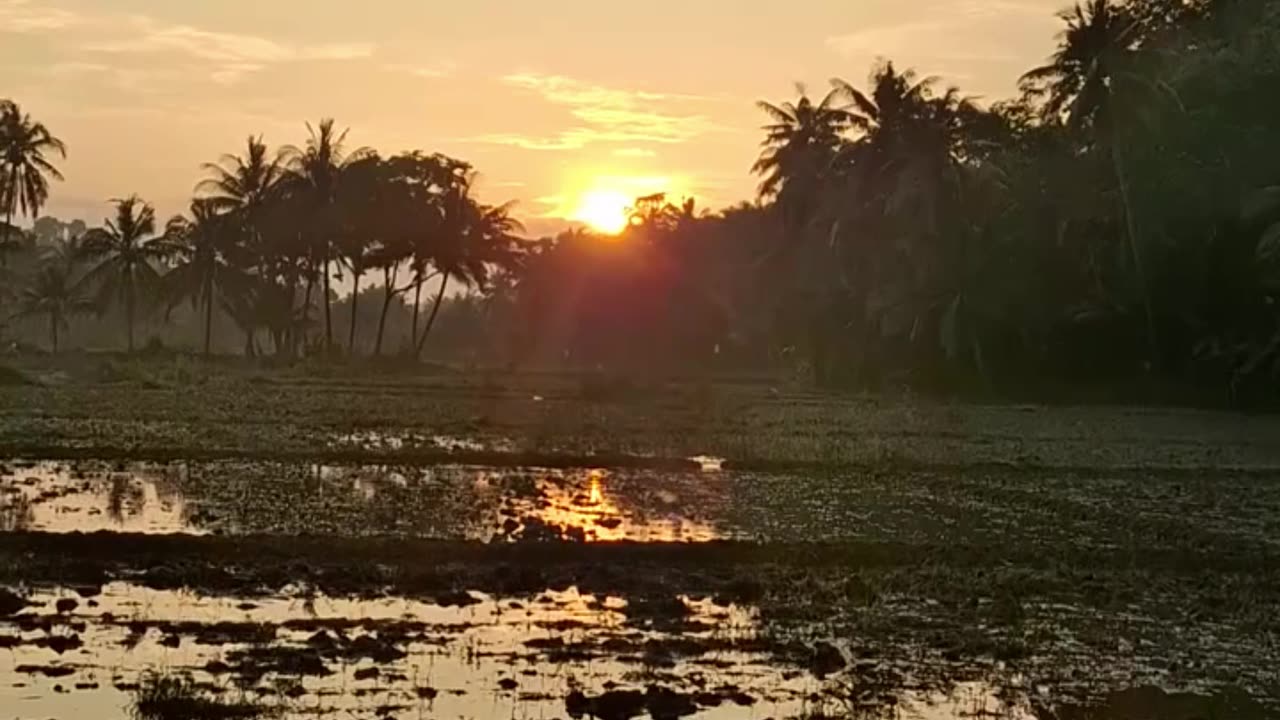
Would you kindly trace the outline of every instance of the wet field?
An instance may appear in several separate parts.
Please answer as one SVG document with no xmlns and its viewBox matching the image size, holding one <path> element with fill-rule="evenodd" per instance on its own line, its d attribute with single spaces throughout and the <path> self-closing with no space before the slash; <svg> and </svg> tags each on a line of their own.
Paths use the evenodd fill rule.
<svg viewBox="0 0 1280 720">
<path fill-rule="evenodd" d="M 1013 720 L 1280 717 L 1280 463 L 1273 463 L 1269 421 L 1228 420 L 1240 433 L 1198 415 L 1046 409 L 845 407 L 815 398 L 737 398 L 702 409 L 673 401 L 589 404 L 547 391 L 408 390 L 436 404 L 396 426 L 383 413 L 410 412 L 402 395 L 373 387 L 360 397 L 298 385 L 266 393 L 287 405 L 244 409 L 217 392 L 204 404 L 163 403 L 170 390 L 126 387 L 14 391 L 0 414 L 0 624 L 0 718 L 340 717 L 345 718 L 1006 718 Z M 344 428 L 343 411 L 365 422 Z"/>
</svg>

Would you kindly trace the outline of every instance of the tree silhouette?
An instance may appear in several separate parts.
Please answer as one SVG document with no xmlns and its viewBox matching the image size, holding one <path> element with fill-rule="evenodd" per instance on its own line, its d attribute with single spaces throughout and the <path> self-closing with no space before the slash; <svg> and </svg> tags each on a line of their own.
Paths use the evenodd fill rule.
<svg viewBox="0 0 1280 720">
<path fill-rule="evenodd" d="M 55 154 L 65 159 L 66 148 L 63 142 L 51 134 L 45 124 L 35 121 L 11 100 L 0 100 L 0 201 L 4 214 L 4 224 L 0 229 L 0 268 L 4 265 L 7 246 L 12 243 L 15 228 L 14 219 L 20 213 L 35 219 L 48 197 L 49 179 L 62 180 L 62 175 L 52 163 L 51 156 Z"/>
<path fill-rule="evenodd" d="M 491 268 L 510 266 L 515 262 L 517 254 L 514 248 L 514 235 L 522 226 L 510 215 L 511 205 L 485 206 L 478 204 L 471 196 L 474 174 L 464 176 L 442 196 L 443 217 L 440 240 L 431 254 L 431 262 L 440 276 L 440 284 L 425 326 L 417 341 L 416 354 L 420 357 L 426 340 L 434 325 L 450 281 L 456 281 L 465 287 L 478 286 L 483 288 L 487 283 Z"/>
<path fill-rule="evenodd" d="M 132 353 L 135 347 L 134 337 L 135 317 L 139 300 L 154 298 L 160 291 L 160 263 L 173 253 L 174 245 L 164 238 L 155 236 L 156 226 L 154 208 L 135 195 L 115 201 L 115 218 L 107 220 L 104 228 L 90 230 L 85 241 L 85 253 L 98 262 L 86 275 L 85 281 L 98 289 L 99 311 L 116 302 L 123 304 L 126 319 L 127 349 Z"/>
<path fill-rule="evenodd" d="M 803 86 L 797 86 L 800 97 L 797 101 L 774 105 L 763 101 L 757 104 L 774 122 L 764 127 L 766 134 L 761 155 L 751 169 L 763 177 L 758 192 L 760 198 L 775 200 L 783 212 L 788 225 L 795 227 L 804 222 L 812 208 L 811 201 L 816 195 L 842 142 L 843 132 L 850 126 L 850 118 L 844 109 L 832 105 L 839 98 L 834 89 L 815 104 L 808 96 Z"/>
<path fill-rule="evenodd" d="M 248 279 L 231 264 L 228 259 L 235 254 L 240 231 L 235 214 L 218 209 L 223 204 L 212 198 L 194 199 L 189 210 L 190 217 L 176 216 L 167 223 L 164 236 L 172 254 L 172 267 L 164 277 L 169 306 L 188 299 L 204 315 L 203 352 L 206 357 L 211 354 L 214 309 L 220 298 L 231 292 L 245 292 Z"/>
<path fill-rule="evenodd" d="M 1059 38 L 1059 46 L 1046 65 L 1031 70 L 1022 77 L 1020 84 L 1027 97 L 1044 100 L 1043 110 L 1047 118 L 1058 119 L 1065 115 L 1067 122 L 1077 130 L 1090 129 L 1108 153 L 1124 219 L 1127 244 L 1138 286 L 1145 318 L 1148 348 L 1153 360 L 1158 359 L 1160 351 L 1151 291 L 1124 166 L 1116 94 L 1120 85 L 1133 86 L 1135 54 L 1140 44 L 1140 26 L 1127 9 L 1109 0 L 1091 0 L 1059 14 L 1066 26 Z"/>
<path fill-rule="evenodd" d="M 302 228 L 308 244 L 310 274 L 321 279 L 324 305 L 326 353 L 333 352 L 330 277 L 330 266 L 336 258 L 335 240 L 342 227 L 335 209 L 342 174 L 354 163 L 371 154 L 372 150 L 363 147 L 349 153 L 344 146 L 348 130 L 336 131 L 334 119 L 322 119 L 317 126 L 307 125 L 309 137 L 304 148 L 288 147 L 284 150 L 290 173 L 290 181 L 302 198 L 307 211 Z"/>
<path fill-rule="evenodd" d="M 48 316 L 51 350 L 56 354 L 59 350 L 59 332 L 68 327 L 69 319 L 77 315 L 88 314 L 95 310 L 94 302 L 82 292 L 82 283 L 77 276 L 77 269 L 82 252 L 77 237 L 58 244 L 44 259 L 37 273 L 28 287 L 19 294 L 17 318 Z"/>
</svg>

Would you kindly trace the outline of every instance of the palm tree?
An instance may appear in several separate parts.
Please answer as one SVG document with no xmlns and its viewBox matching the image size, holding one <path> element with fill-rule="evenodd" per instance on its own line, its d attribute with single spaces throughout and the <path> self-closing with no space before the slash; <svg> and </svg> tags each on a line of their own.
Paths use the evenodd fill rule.
<svg viewBox="0 0 1280 720">
<path fill-rule="evenodd" d="M 344 145 L 348 130 L 336 131 L 334 119 L 324 119 L 316 126 L 307 123 L 309 138 L 304 148 L 289 147 L 284 150 L 292 180 L 296 184 L 310 206 L 309 221 L 307 225 L 308 243 L 311 249 L 311 273 L 321 277 L 325 311 L 325 346 L 327 352 L 332 352 L 332 333 L 330 275 L 330 266 L 334 259 L 334 237 L 339 227 L 335 213 L 341 175 L 354 163 L 372 154 L 372 150 L 363 147 L 347 154 Z"/>
<path fill-rule="evenodd" d="M 49 179 L 62 180 L 62 175 L 48 157 L 55 153 L 65 159 L 66 151 L 64 143 L 50 133 L 47 127 L 23 113 L 17 104 L 9 100 L 0 100 L 0 204 L 4 212 L 3 237 L 0 237 L 0 268 L 5 264 L 5 245 L 14 229 L 14 218 L 20 212 L 34 219 L 48 197 Z"/>
<path fill-rule="evenodd" d="M 1028 98 L 1044 100 L 1043 111 L 1046 118 L 1056 120 L 1065 116 L 1069 125 L 1078 130 L 1091 129 L 1098 140 L 1108 147 L 1114 177 L 1119 193 L 1128 246 L 1144 309 L 1149 352 L 1158 357 L 1159 347 L 1150 289 L 1122 159 L 1116 103 L 1117 85 L 1123 80 L 1135 79 L 1131 69 L 1140 40 L 1140 26 L 1126 9 L 1108 0 L 1088 0 L 1086 5 L 1078 5 L 1059 14 L 1067 26 L 1060 35 L 1058 48 L 1046 65 L 1031 70 L 1021 78 L 1020 85 Z"/>
<path fill-rule="evenodd" d="M 68 319 L 76 315 L 91 313 L 94 309 L 92 301 L 81 293 L 79 284 L 74 277 L 74 269 L 58 259 L 51 259 L 44 264 L 29 286 L 18 296 L 19 310 L 15 317 L 31 317 L 47 315 L 49 320 L 51 351 L 56 354 L 59 349 L 59 331 L 68 327 Z"/>
<path fill-rule="evenodd" d="M 1029 97 L 1044 101 L 1043 110 L 1046 117 L 1055 120 L 1064 117 L 1077 127 L 1107 123 L 1112 106 L 1113 83 L 1131 62 L 1138 40 L 1138 25 L 1125 9 L 1108 0 L 1088 0 L 1085 5 L 1077 5 L 1058 14 L 1067 26 L 1060 34 L 1058 47 L 1046 65 L 1034 69 L 1021 76 L 1020 87 Z"/>
<path fill-rule="evenodd" d="M 335 249 L 341 264 L 351 271 L 353 282 L 347 349 L 348 355 L 355 355 L 361 280 L 368 270 L 376 265 L 377 250 L 387 244 L 396 220 L 394 216 L 397 211 L 390 203 L 393 192 L 390 166 L 374 153 L 370 153 L 349 164 L 339 180 L 338 207 L 342 223 Z"/>
<path fill-rule="evenodd" d="M 775 121 L 764 127 L 766 138 L 763 143 L 764 150 L 753 166 L 751 171 L 764 177 L 758 191 L 760 199 L 776 199 L 783 212 L 788 225 L 794 227 L 806 220 L 812 208 L 811 203 L 828 171 L 836 152 L 841 145 L 844 131 L 849 127 L 850 119 L 844 109 L 833 105 L 839 95 L 833 90 L 815 104 L 808 96 L 803 86 L 796 86 L 800 96 L 798 101 L 775 105 L 765 102 L 756 104 Z"/>
<path fill-rule="evenodd" d="M 238 282 L 238 274 L 228 259 L 236 250 L 237 230 L 234 217 L 218 210 L 219 202 L 213 198 L 193 199 L 190 209 L 190 219 L 177 215 L 167 223 L 164 235 L 167 242 L 171 245 L 176 262 L 164 278 L 170 307 L 184 299 L 189 299 L 195 307 L 202 309 L 204 318 L 203 352 L 206 357 L 210 355 L 215 302 L 235 285 L 243 286 L 243 282 Z"/>
<path fill-rule="evenodd" d="M 432 264 L 440 275 L 441 281 L 425 326 L 417 341 L 416 356 L 420 358 L 426 340 L 433 327 L 450 281 L 455 279 L 465 287 L 479 286 L 483 291 L 487 285 L 491 269 L 513 267 L 518 260 L 516 233 L 524 229 L 511 215 L 513 203 L 496 206 L 487 206 L 476 203 L 470 195 L 474 174 L 467 176 L 444 197 L 444 224 L 441 240 L 432 257 Z"/>
<path fill-rule="evenodd" d="M 279 215 L 288 212 L 291 228 L 298 221 L 292 207 L 282 208 L 286 201 L 286 155 L 284 151 L 272 155 L 260 136 L 249 136 L 243 156 L 225 155 L 216 163 L 208 163 L 202 167 L 209 176 L 196 186 L 197 195 L 211 202 L 209 210 L 228 216 L 222 223 L 222 233 L 239 232 L 244 241 L 224 243 L 223 259 L 240 273 L 255 272 L 262 281 L 272 280 L 289 266 L 288 251 L 274 240 L 289 233 L 272 233 Z M 206 314 L 210 313 L 211 305 L 206 298 L 204 302 Z"/>
<path fill-rule="evenodd" d="M 895 234 L 936 235 L 943 224 L 941 215 L 948 200 L 954 199 L 961 164 L 959 154 L 971 118 L 981 113 L 953 87 L 936 94 L 934 77 L 920 79 L 911 69 L 899 73 L 890 61 L 873 70 L 871 93 L 865 94 L 844 80 L 832 80 L 836 93 L 849 101 L 848 119 L 857 136 L 843 145 L 834 162 L 832 186 L 843 195 L 835 200 L 841 211 L 851 208 L 870 209 L 877 219 L 902 220 Z"/>
<path fill-rule="evenodd" d="M 397 167 L 396 174 L 407 182 L 409 208 L 400 216 L 406 221 L 405 233 L 410 253 L 409 263 L 412 279 L 405 291 L 411 288 L 414 294 L 409 343 L 409 350 L 415 353 L 420 344 L 419 331 L 422 289 L 426 283 L 440 275 L 439 269 L 435 267 L 434 260 L 446 236 L 448 199 L 456 186 L 469 183 L 474 171 L 469 164 L 440 154 L 425 156 L 418 153 L 411 153 L 391 159 Z"/>
<path fill-rule="evenodd" d="M 283 152 L 269 158 L 269 151 L 261 137 L 249 136 L 244 156 L 225 155 L 216 163 L 207 163 L 202 167 L 209 177 L 197 184 L 196 193 L 209 201 L 209 206 L 203 212 L 237 213 L 251 237 L 251 244 L 258 245 L 261 241 L 261 215 L 267 204 L 271 201 L 285 170 Z"/>
<path fill-rule="evenodd" d="M 155 237 L 156 227 L 154 208 L 134 195 L 114 202 L 116 214 L 115 219 L 106 221 L 106 227 L 90 230 L 85 241 L 85 249 L 88 256 L 98 260 L 97 264 L 86 274 L 85 281 L 98 288 L 100 307 L 116 301 L 122 302 L 125 310 L 128 352 L 134 351 L 134 325 L 139 295 L 159 290 L 161 277 L 157 265 L 173 253 L 173 244 L 163 237 Z"/>
</svg>

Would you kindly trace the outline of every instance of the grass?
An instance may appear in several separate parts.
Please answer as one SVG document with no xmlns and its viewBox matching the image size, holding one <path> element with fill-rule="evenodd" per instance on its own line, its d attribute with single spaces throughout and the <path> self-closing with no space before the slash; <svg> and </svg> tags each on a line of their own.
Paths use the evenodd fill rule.
<svg viewBox="0 0 1280 720">
<path fill-rule="evenodd" d="M 490 443 L 503 442 L 532 457 L 637 456 L 676 461 L 698 454 L 724 457 L 739 468 L 762 469 L 833 467 L 963 467 L 987 464 L 1055 468 L 1280 468 L 1280 419 L 1209 412 L 1095 407 L 1057 408 L 957 405 L 906 397 L 819 396 L 802 389 L 731 378 L 693 382 L 632 381 L 598 376 L 459 374 L 388 375 L 358 371 L 313 375 L 294 369 L 241 369 L 182 358 L 174 360 L 88 360 L 64 382 L 51 387 L 0 386 L 0 452 L 19 454 L 74 448 L 108 457 L 134 452 L 265 456 L 333 452 L 335 436 L 357 430 L 460 436 Z M 364 452 L 365 458 L 431 462 L 422 447 Z M 105 362 L 119 364 L 104 382 L 95 369 Z"/>
<path fill-rule="evenodd" d="M 226 700 L 209 693 L 188 677 L 152 674 L 146 677 L 135 692 L 132 709 L 135 720 L 250 720 L 272 714 L 265 706 L 237 700 Z"/>
<path fill-rule="evenodd" d="M 0 387 L 17 387 L 35 384 L 26 374 L 19 370 L 0 363 Z"/>
</svg>

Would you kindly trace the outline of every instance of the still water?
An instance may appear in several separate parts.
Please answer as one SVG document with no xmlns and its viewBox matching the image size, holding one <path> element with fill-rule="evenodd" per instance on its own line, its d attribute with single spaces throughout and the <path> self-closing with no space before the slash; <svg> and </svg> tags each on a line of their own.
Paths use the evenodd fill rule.
<svg viewBox="0 0 1280 720">
<path fill-rule="evenodd" d="M 59 590 L 36 593 L 21 614 L 0 621 L 0 705 L 6 718 L 125 718 L 142 686 L 159 674 L 186 677 L 211 698 L 252 704 L 289 717 L 553 718 L 599 698 L 632 699 L 638 717 L 757 718 L 810 717 L 852 702 L 844 682 L 774 662 L 751 609 L 683 598 L 680 621 L 656 626 L 639 618 L 624 599 L 548 591 L 528 600 L 499 599 L 475 593 L 451 599 L 452 607 L 401 598 L 366 600 L 310 595 L 302 587 L 278 597 L 246 599 L 212 597 L 114 583 L 86 592 Z M 1016 720 L 1034 717 L 1024 705 L 982 683 L 961 683 L 943 691 L 922 692 L 899 688 L 868 717 L 906 717 L 936 720 L 981 716 Z"/>
</svg>

